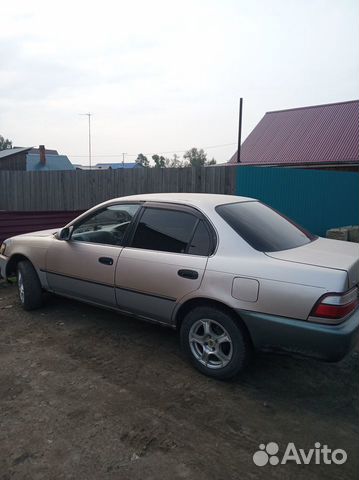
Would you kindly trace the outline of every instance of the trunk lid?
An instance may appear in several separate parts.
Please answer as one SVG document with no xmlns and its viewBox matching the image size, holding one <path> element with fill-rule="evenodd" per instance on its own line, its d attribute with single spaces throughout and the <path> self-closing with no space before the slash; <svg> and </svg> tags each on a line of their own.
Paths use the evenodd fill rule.
<svg viewBox="0 0 359 480">
<path fill-rule="evenodd" d="M 359 248 L 358 244 L 349 242 L 329 239 L 319 237 L 312 242 L 302 246 L 287 250 L 275 252 L 266 252 L 267 256 L 280 260 L 332 269 L 347 271 L 349 284 L 348 289 L 359 283 Z"/>
</svg>

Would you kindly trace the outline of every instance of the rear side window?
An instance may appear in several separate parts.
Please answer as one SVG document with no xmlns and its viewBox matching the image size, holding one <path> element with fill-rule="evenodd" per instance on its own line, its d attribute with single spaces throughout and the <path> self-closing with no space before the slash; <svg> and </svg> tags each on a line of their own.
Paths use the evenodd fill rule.
<svg viewBox="0 0 359 480">
<path fill-rule="evenodd" d="M 250 245 L 257 250 L 265 252 L 271 252 L 285 250 L 301 246 L 313 241 L 316 237 L 309 233 L 269 207 L 259 202 L 251 201 L 253 202 L 242 202 L 223 205 L 216 207 L 217 211 L 224 220 Z"/>
<path fill-rule="evenodd" d="M 197 218 L 193 215 L 189 213 L 180 211 L 150 208 L 146 208 L 137 227 L 131 246 L 138 248 L 178 253 L 186 253 L 190 241 L 193 235 L 195 226 L 197 225 Z"/>
<path fill-rule="evenodd" d="M 209 233 L 207 228 L 202 220 L 199 221 L 189 246 L 188 253 L 194 255 L 207 256 L 210 254 L 211 242 Z"/>
</svg>

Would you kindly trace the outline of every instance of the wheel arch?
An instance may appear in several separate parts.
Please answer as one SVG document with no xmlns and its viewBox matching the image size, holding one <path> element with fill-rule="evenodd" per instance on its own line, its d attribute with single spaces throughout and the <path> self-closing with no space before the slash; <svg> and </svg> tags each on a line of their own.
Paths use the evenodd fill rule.
<svg viewBox="0 0 359 480">
<path fill-rule="evenodd" d="M 250 333 L 245 323 L 237 312 L 226 304 L 220 301 L 204 297 L 196 297 L 188 300 L 180 306 L 178 310 L 176 311 L 174 320 L 175 322 L 175 328 L 179 331 L 184 318 L 185 318 L 186 314 L 194 308 L 202 306 L 207 307 L 211 307 L 219 309 L 227 313 L 239 323 L 246 333 L 252 344 L 253 343 L 251 337 Z"/>
<path fill-rule="evenodd" d="M 16 273 L 18 263 L 25 260 L 30 262 L 33 265 L 30 259 L 23 254 L 17 253 L 16 253 L 11 256 L 6 265 L 6 276 L 7 278 L 15 275 Z"/>
</svg>

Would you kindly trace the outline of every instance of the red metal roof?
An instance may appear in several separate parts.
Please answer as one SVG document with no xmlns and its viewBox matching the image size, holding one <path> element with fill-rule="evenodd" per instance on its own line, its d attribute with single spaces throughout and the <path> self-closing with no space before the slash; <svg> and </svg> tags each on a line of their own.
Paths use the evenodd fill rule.
<svg viewBox="0 0 359 480">
<path fill-rule="evenodd" d="M 286 110 L 267 112 L 258 124 L 242 144 L 241 153 L 241 164 L 281 164 L 307 164 L 326 163 L 330 164 L 355 163 L 359 162 L 359 100 L 298 108 Z M 238 154 L 234 154 L 228 163 L 236 163 Z"/>
</svg>

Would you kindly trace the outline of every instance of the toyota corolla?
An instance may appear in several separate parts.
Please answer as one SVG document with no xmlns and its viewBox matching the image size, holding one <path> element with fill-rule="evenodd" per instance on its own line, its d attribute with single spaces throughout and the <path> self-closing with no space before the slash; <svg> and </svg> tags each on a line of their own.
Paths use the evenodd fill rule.
<svg viewBox="0 0 359 480">
<path fill-rule="evenodd" d="M 355 345 L 359 329 L 358 290 L 359 273 L 358 246 L 351 243 L 321 238 L 311 234 L 273 209 L 254 199 L 227 195 L 173 193 L 138 195 L 114 199 L 94 207 L 62 228 L 16 236 L 4 241 L 0 250 L 0 270 L 3 277 L 8 278 L 16 275 L 20 301 L 25 310 L 41 307 L 44 290 L 175 328 L 179 331 L 183 350 L 197 369 L 212 377 L 226 379 L 234 376 L 244 369 L 257 349 L 276 349 L 336 361 L 344 357 Z"/>
</svg>

